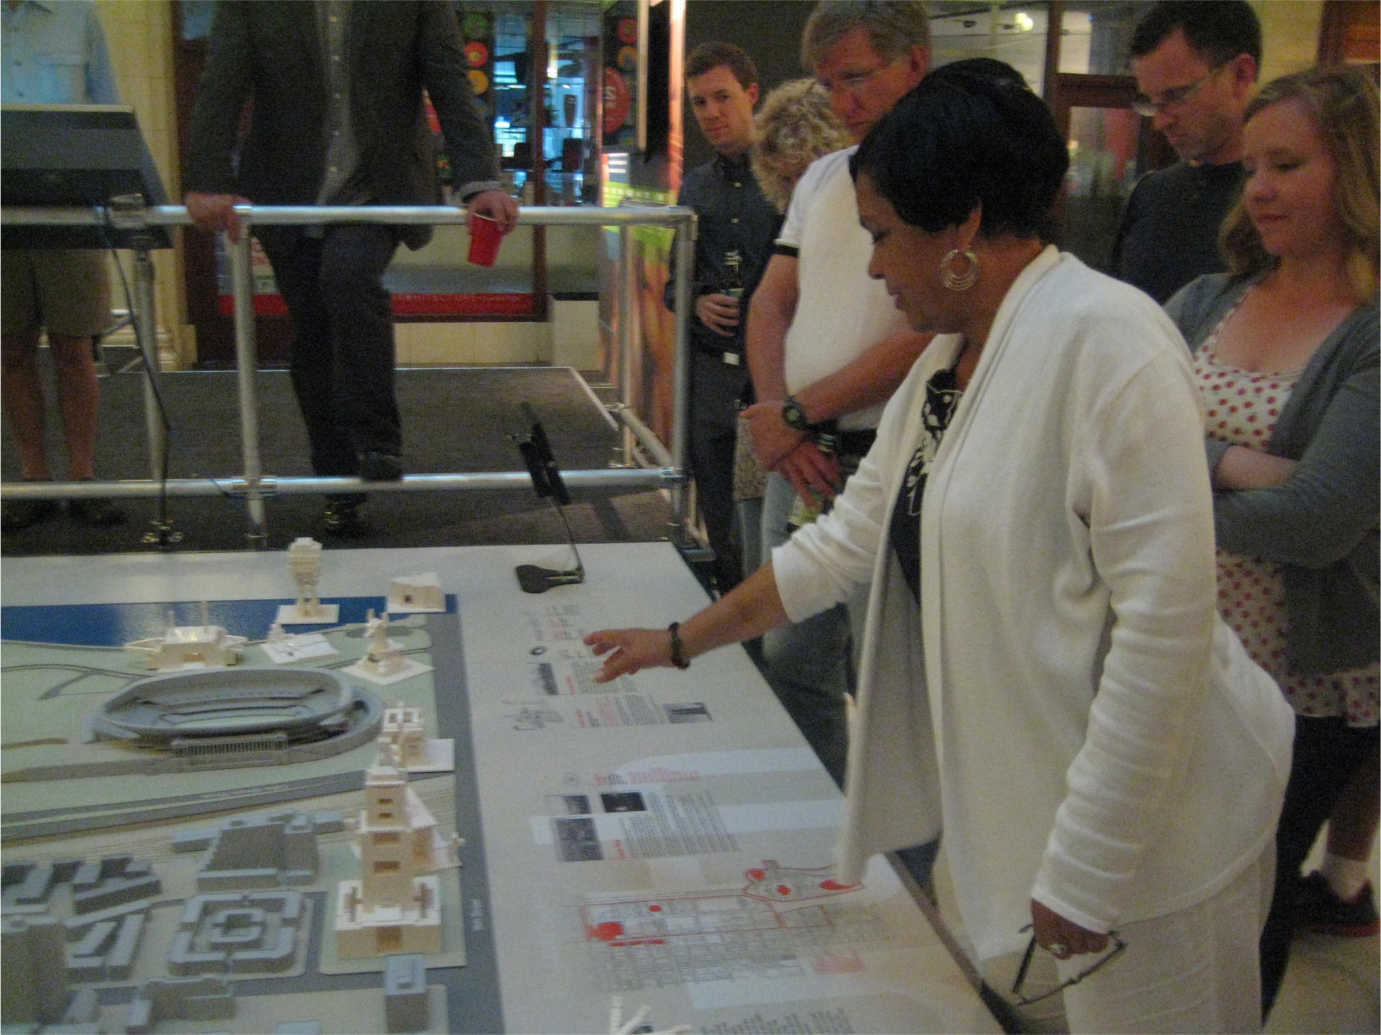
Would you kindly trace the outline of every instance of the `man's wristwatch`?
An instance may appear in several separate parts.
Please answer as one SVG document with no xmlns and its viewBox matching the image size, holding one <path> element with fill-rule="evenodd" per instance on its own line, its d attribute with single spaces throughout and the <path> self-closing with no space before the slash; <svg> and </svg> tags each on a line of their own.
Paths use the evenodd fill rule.
<svg viewBox="0 0 1381 1035">
<path fill-rule="evenodd" d="M 811 431 L 813 427 L 807 419 L 804 408 L 793 396 L 788 396 L 782 405 L 781 416 L 784 423 L 790 428 L 805 432 Z"/>
</svg>

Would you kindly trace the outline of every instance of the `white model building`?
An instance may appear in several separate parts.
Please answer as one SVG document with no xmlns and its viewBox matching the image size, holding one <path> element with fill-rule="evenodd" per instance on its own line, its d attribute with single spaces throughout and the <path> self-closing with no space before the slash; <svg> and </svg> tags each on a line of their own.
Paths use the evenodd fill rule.
<svg viewBox="0 0 1381 1035">
<path fill-rule="evenodd" d="M 399 765 L 409 771 L 427 763 L 427 742 L 419 708 L 408 706 L 401 700 L 385 710 L 379 739 L 389 740 Z"/>
<path fill-rule="evenodd" d="M 388 639 L 390 619 L 387 611 L 376 617 L 372 609 L 367 612 L 366 633 L 368 640 L 367 651 L 360 663 L 362 669 L 374 676 L 388 676 L 401 672 L 405 666 L 405 660 L 398 645 Z"/>
<path fill-rule="evenodd" d="M 434 572 L 397 576 L 391 579 L 387 594 L 387 609 L 392 613 L 404 614 L 408 613 L 441 612 L 445 611 L 445 602 L 438 574 Z"/>
<path fill-rule="evenodd" d="M 247 637 L 229 634 L 224 627 L 210 624 L 208 603 L 202 601 L 202 621 L 200 625 L 177 626 L 172 611 L 166 613 L 166 628 L 161 636 L 126 642 L 124 649 L 145 655 L 148 669 L 160 670 L 223 667 L 237 664 L 241 656 L 240 648 L 247 642 Z"/>
<path fill-rule="evenodd" d="M 442 838 L 436 820 L 408 784 L 408 776 L 389 741 L 380 737 L 378 760 L 365 772 L 365 804 L 356 822 L 356 838 L 360 861 L 360 878 L 338 884 L 335 917 L 336 949 L 341 958 L 407 953 L 440 952 L 442 947 L 440 880 L 433 871 L 458 865 L 455 853 L 459 838 Z"/>
<path fill-rule="evenodd" d="M 338 621 L 339 606 L 335 604 L 322 604 L 318 594 L 318 587 L 322 562 L 322 544 L 309 537 L 297 537 L 287 550 L 288 567 L 297 587 L 297 599 L 295 605 L 281 605 L 278 611 L 276 621 L 281 624 L 328 624 Z"/>
</svg>

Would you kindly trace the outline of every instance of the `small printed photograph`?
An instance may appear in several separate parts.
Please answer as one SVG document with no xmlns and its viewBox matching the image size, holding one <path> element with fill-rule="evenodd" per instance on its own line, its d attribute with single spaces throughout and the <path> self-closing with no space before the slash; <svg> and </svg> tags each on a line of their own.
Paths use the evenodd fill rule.
<svg viewBox="0 0 1381 1035">
<path fill-rule="evenodd" d="M 643 796 L 640 792 L 612 792 L 600 794 L 602 806 L 606 813 L 618 813 L 641 812 L 647 811 Z"/>
<path fill-rule="evenodd" d="M 587 815 L 591 813 L 590 800 L 589 796 L 584 794 L 548 794 L 547 799 L 548 814 L 565 816 L 570 815 Z"/>
<path fill-rule="evenodd" d="M 673 724 L 680 723 L 707 722 L 712 721 L 707 706 L 702 702 L 688 702 L 690 703 L 672 704 L 663 705 L 668 722 Z"/>
<path fill-rule="evenodd" d="M 593 819 L 588 818 L 558 818 L 553 820 L 553 825 L 559 862 L 602 861 L 603 855 Z"/>
</svg>

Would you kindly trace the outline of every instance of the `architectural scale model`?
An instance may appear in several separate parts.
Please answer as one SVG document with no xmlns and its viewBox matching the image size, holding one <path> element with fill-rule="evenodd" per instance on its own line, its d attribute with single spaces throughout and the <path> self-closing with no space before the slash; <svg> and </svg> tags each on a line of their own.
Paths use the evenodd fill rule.
<svg viewBox="0 0 1381 1035">
<path fill-rule="evenodd" d="M 373 609 L 368 609 L 364 632 L 367 639 L 366 651 L 361 659 L 343 670 L 347 674 L 358 676 L 382 684 L 393 683 L 430 670 L 430 667 L 405 656 L 399 644 L 389 639 L 390 617 L 388 611 L 376 616 Z"/>
<path fill-rule="evenodd" d="M 294 762 L 330 756 L 360 745 L 377 736 L 384 709 L 376 695 L 347 681 L 340 673 L 329 669 L 248 667 L 238 669 L 175 673 L 138 680 L 85 716 L 85 742 L 120 741 L 139 750 L 138 754 L 97 754 L 73 763 L 25 770 L 28 779 L 187 768 L 226 768 Z"/>
<path fill-rule="evenodd" d="M 167 612 L 165 631 L 162 635 L 128 642 L 124 645 L 125 649 L 145 656 L 148 669 L 165 671 L 222 667 L 238 664 L 241 657 L 241 649 L 247 641 L 247 637 L 229 634 L 224 627 L 210 624 L 208 603 L 203 600 L 201 625 L 177 626 L 172 611 Z"/>
<path fill-rule="evenodd" d="M 368 648 L 361 664 L 365 669 L 378 676 L 391 676 L 401 671 L 405 663 L 400 647 L 388 638 L 390 618 L 387 610 L 377 617 L 371 608 L 367 613 L 366 634 L 368 641 Z"/>
<path fill-rule="evenodd" d="M 74 994 L 69 990 L 65 962 L 66 927 L 52 916 L 40 915 L 31 917 L 6 916 L 0 924 L 0 957 L 4 962 L 3 982 L 0 986 L 0 1020 L 6 1028 L 23 1026 L 92 1024 L 100 1014 L 95 990 L 85 988 Z"/>
<path fill-rule="evenodd" d="M 297 585 L 297 599 L 295 605 L 283 605 L 279 607 L 276 621 L 280 624 L 333 624 L 338 621 L 340 607 L 336 604 L 323 604 L 317 594 L 322 560 L 322 543 L 308 537 L 297 537 L 287 550 L 288 567 Z"/>
<path fill-rule="evenodd" d="M 392 743 L 399 766 L 411 773 L 445 772 L 454 770 L 454 739 L 426 738 L 420 708 L 409 706 L 398 700 L 393 706 L 385 708 L 380 737 Z"/>
<path fill-rule="evenodd" d="M 408 784 L 407 771 L 401 767 L 391 741 L 380 738 L 378 760 L 365 771 L 364 805 L 355 823 L 361 877 L 338 883 L 335 905 L 334 926 L 337 954 L 343 958 L 404 953 L 434 953 L 442 950 L 440 882 L 433 871 L 459 865 L 456 853 L 460 837 L 443 838 L 435 818 Z"/>
<path fill-rule="evenodd" d="M 445 612 L 445 601 L 438 576 L 434 571 L 420 574 L 397 576 L 391 580 L 387 595 L 387 611 L 397 614 L 432 612 Z"/>
</svg>

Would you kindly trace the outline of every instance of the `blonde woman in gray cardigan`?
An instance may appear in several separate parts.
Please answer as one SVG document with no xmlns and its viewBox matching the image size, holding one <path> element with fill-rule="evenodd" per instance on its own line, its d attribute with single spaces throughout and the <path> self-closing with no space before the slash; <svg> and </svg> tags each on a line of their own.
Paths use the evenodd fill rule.
<svg viewBox="0 0 1381 1035">
<path fill-rule="evenodd" d="M 1292 928 L 1304 903 L 1363 934 L 1376 932 L 1376 915 L 1366 877 L 1377 817 L 1378 677 L 1378 125 L 1376 88 L 1358 68 L 1313 69 L 1272 81 L 1248 106 L 1244 130 L 1246 183 L 1240 203 L 1224 223 L 1222 239 L 1231 272 L 1199 278 L 1166 305 L 1194 351 L 1195 372 L 1205 404 L 1208 455 L 1214 487 L 1219 607 L 1256 662 L 1272 674 L 1297 713 L 1293 770 L 1277 835 L 1276 889 L 1262 942 L 1263 1009 L 1268 1012 L 1285 970 Z M 1331 811 L 1329 854 L 1323 874 L 1301 883 L 1299 868 Z"/>
</svg>

